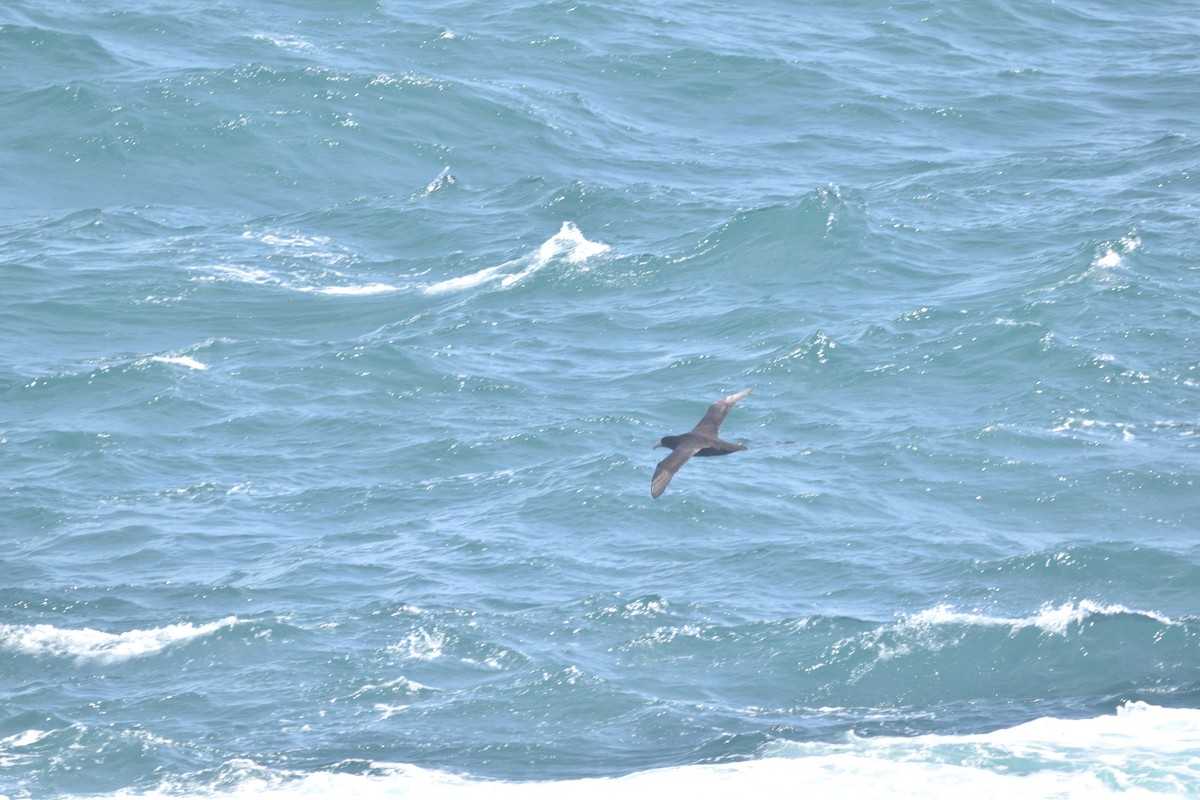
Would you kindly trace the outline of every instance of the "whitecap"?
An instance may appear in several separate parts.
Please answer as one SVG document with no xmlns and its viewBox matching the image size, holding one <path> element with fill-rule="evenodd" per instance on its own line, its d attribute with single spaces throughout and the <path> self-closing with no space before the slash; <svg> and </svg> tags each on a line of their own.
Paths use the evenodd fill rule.
<svg viewBox="0 0 1200 800">
<path fill-rule="evenodd" d="M 388 651 L 407 660 L 431 661 L 441 657 L 447 640 L 444 635 L 438 631 L 430 632 L 423 628 L 421 628 L 411 633 L 398 643 L 389 647 Z"/>
<path fill-rule="evenodd" d="M 1122 266 L 1125 262 L 1125 256 L 1132 253 L 1140 247 L 1141 240 L 1136 233 L 1131 233 L 1112 243 L 1104 245 L 1093 261 L 1091 266 L 1096 269 L 1103 270 L 1109 270 Z"/>
<path fill-rule="evenodd" d="M 206 635 L 239 622 L 236 617 L 231 616 L 215 622 L 201 625 L 183 623 L 145 630 L 134 630 L 115 634 L 89 628 L 77 629 L 64 629 L 47 624 L 25 625 L 0 625 L 0 648 L 11 650 L 35 656 L 69 657 L 81 661 L 97 661 L 103 663 L 113 663 L 158 653 L 170 646 Z"/>
<path fill-rule="evenodd" d="M 262 33 L 252 35 L 253 41 L 266 42 L 281 49 L 290 50 L 296 52 L 305 52 L 313 49 L 313 44 L 309 41 L 301 37 L 294 35 L 274 35 Z"/>
<path fill-rule="evenodd" d="M 1030 627 L 1036 627 L 1048 633 L 1065 635 L 1072 626 L 1082 624 L 1087 618 L 1126 615 L 1145 617 L 1165 625 L 1172 625 L 1176 622 L 1170 618 L 1152 611 L 1134 610 L 1119 604 L 1103 604 L 1088 600 L 1076 602 L 1067 602 L 1057 606 L 1045 604 L 1036 613 L 1023 617 L 993 616 L 976 611 L 966 612 L 958 611 L 945 604 L 903 618 L 902 624 L 908 626 L 966 625 L 1008 627 L 1017 630 Z"/>
<path fill-rule="evenodd" d="M 501 286 L 506 288 L 534 274 L 552 262 L 559 260 L 578 265 L 609 250 L 609 245 L 588 240 L 573 222 L 565 221 L 559 231 L 540 245 L 535 253 L 502 264 L 484 268 L 470 275 L 445 280 L 423 287 L 426 294 L 437 294 L 469 288 L 498 279 Z"/>
<path fill-rule="evenodd" d="M 432 690 L 431 687 L 403 676 L 378 684 L 365 684 L 351 695 L 352 698 L 357 698 L 363 695 L 381 690 L 396 691 L 411 694 Z"/>
<path fill-rule="evenodd" d="M 210 272 L 205 280 L 223 280 L 254 285 L 276 287 L 292 291 L 330 296 L 363 296 L 403 291 L 403 287 L 382 282 L 352 283 L 353 277 L 333 269 L 310 270 L 298 269 L 292 274 L 280 274 L 260 269 L 221 264 L 196 268 Z M 307 254 L 338 261 L 338 255 L 327 254 Z M 335 284 L 324 284 L 323 281 L 340 281 Z"/>
<path fill-rule="evenodd" d="M 25 748 L 29 748 L 50 735 L 53 732 L 37 729 L 30 729 L 0 739 L 0 768 L 13 769 L 26 765 L 34 760 L 34 751 L 25 751 Z M 0 795 L 0 800 L 7 800 L 6 796 Z"/>
<path fill-rule="evenodd" d="M 428 797 L 450 800 L 535 800 L 566 797 L 597 800 L 618 796 L 711 798 L 752 797 L 767 800 L 831 796 L 960 800 L 964 796 L 984 798 L 1144 798 L 1196 796 L 1200 783 L 1195 772 L 1195 753 L 1200 750 L 1200 709 L 1166 709 L 1142 703 L 1126 703 L 1112 714 L 1086 719 L 1044 718 L 983 734 L 848 737 L 834 742 L 773 742 L 759 757 L 730 763 L 691 764 L 646 770 L 617 776 L 517 782 L 481 779 L 394 762 L 372 762 L 369 775 L 343 771 L 305 771 L 264 767 L 240 758 L 227 763 L 212 786 L 201 784 L 182 790 L 176 781 L 138 797 L 151 798 L 205 798 L 209 800 L 290 800 L 303 797 L 355 797 L 359 798 Z M 404 706 L 380 704 L 374 708 L 385 718 L 403 711 Z"/>
<path fill-rule="evenodd" d="M 1108 283 L 1117 278 L 1126 264 L 1126 258 L 1140 248 L 1142 241 L 1136 232 L 1131 232 L 1117 240 L 1103 244 L 1097 248 L 1087 268 L 1080 273 L 1070 276 L 1048 288 L 1052 292 L 1073 285 L 1087 282 Z"/>
<path fill-rule="evenodd" d="M 197 267 L 210 272 L 209 280 L 223 279 L 255 285 L 277 285 L 281 283 L 280 279 L 268 271 L 260 269 L 222 264 Z"/>
<path fill-rule="evenodd" d="M 290 260 L 314 261 L 326 266 L 341 265 L 355 260 L 355 255 L 334 242 L 330 237 L 319 235 L 307 235 L 288 231 L 265 232 L 246 230 L 242 234 L 242 238 L 256 241 L 270 248 L 275 254 Z"/>
<path fill-rule="evenodd" d="M 0 749 L 26 747 L 36 743 L 50 734 L 50 732 L 37 729 L 30 729 L 23 732 L 6 737 L 0 739 Z"/>
<path fill-rule="evenodd" d="M 450 166 L 445 166 L 437 177 L 427 184 L 419 196 L 426 197 L 439 190 L 453 185 L 457 182 L 450 170 Z"/>
<path fill-rule="evenodd" d="M 488 281 L 501 270 L 515 262 L 507 262 L 503 264 L 482 269 L 470 275 L 444 280 L 424 287 L 424 292 L 428 294 L 438 294 L 470 288 L 479 285 Z"/>
<path fill-rule="evenodd" d="M 380 721 L 386 721 L 396 714 L 402 712 L 411 706 L 408 704 L 393 705 L 389 704 L 378 703 L 374 705 L 374 709 L 380 713 Z"/>
<path fill-rule="evenodd" d="M 154 356 L 149 359 L 155 362 L 184 366 L 194 370 L 207 370 L 209 366 L 190 356 Z"/>
<path fill-rule="evenodd" d="M 401 291 L 401 288 L 385 283 L 371 283 L 367 284 L 346 286 L 332 286 L 315 289 L 317 294 L 345 296 L 358 296 L 380 294 Z"/>
<path fill-rule="evenodd" d="M 270 233 L 256 234 L 251 231 L 243 231 L 242 238 L 254 238 L 263 243 L 279 249 L 288 248 L 312 248 L 320 246 L 327 246 L 331 243 L 329 237 L 319 236 L 287 235 L 279 235 Z"/>
<path fill-rule="evenodd" d="M 1129 424 L 1118 422 L 1109 422 L 1088 418 L 1069 417 L 1061 423 L 1050 429 L 1051 433 L 1060 434 L 1092 429 L 1099 431 L 1112 430 L 1120 433 L 1121 437 L 1124 441 L 1132 441 L 1136 438 L 1133 427 Z"/>
</svg>

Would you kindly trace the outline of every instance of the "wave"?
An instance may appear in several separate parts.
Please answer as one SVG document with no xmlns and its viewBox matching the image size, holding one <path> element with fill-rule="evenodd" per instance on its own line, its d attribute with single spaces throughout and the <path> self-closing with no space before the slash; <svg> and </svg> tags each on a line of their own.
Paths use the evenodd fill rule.
<svg viewBox="0 0 1200 800">
<path fill-rule="evenodd" d="M 1041 291 L 1051 293 L 1069 286 L 1082 283 L 1094 283 L 1105 284 L 1120 280 L 1124 270 L 1128 268 L 1128 261 L 1141 246 L 1142 241 L 1136 230 L 1131 230 L 1128 234 L 1115 241 L 1104 243 L 1097 247 L 1093 257 L 1084 271 L 1072 275 Z"/>
<path fill-rule="evenodd" d="M 423 285 L 416 283 L 395 284 L 382 281 L 365 281 L 345 271 L 345 266 L 357 258 L 334 243 L 327 237 L 280 233 L 243 233 L 242 238 L 256 245 L 265 245 L 276 259 L 286 262 L 287 267 L 250 266 L 235 262 L 202 264 L 191 268 L 201 273 L 200 281 L 227 282 L 277 288 L 303 293 L 331 296 L 364 296 L 401 292 L 417 288 L 427 295 L 438 295 L 494 283 L 507 288 L 530 277 L 552 262 L 559 261 L 579 265 L 611 249 L 609 245 L 587 239 L 573 222 L 565 221 L 558 232 L 545 241 L 532 253 L 461 276 Z M 454 180 L 446 171 L 425 189 L 433 191 Z"/>
<path fill-rule="evenodd" d="M 305 293 L 335 296 L 358 296 L 400 292 L 407 287 L 380 282 L 356 283 L 354 278 L 336 270 L 321 269 L 312 274 L 307 274 L 303 271 L 278 271 L 224 264 L 216 264 L 198 268 L 207 272 L 205 280 L 222 281 L 280 288 Z"/>
<path fill-rule="evenodd" d="M 65 383 L 76 386 L 81 381 L 90 387 L 102 376 L 113 377 L 146 372 L 155 364 L 183 367 L 193 371 L 207 371 L 211 366 L 196 355 L 219 343 L 228 343 L 225 339 L 210 338 L 185 348 L 144 355 L 114 355 L 66 366 L 61 366 L 53 373 L 39 375 L 21 384 L 23 388 L 30 389 Z"/>
<path fill-rule="evenodd" d="M 1194 768 L 1194 753 L 1200 750 L 1200 709 L 1168 709 L 1139 702 L 1122 704 L 1114 713 L 1087 719 L 1044 718 L 983 734 L 862 737 L 852 734 L 836 742 L 775 742 L 757 758 L 737 762 L 666 767 L 613 777 L 519 782 L 483 780 L 408 764 L 355 762 L 342 765 L 342 771 L 306 772 L 265 767 L 247 759 L 236 759 L 205 775 L 169 779 L 158 789 L 137 796 L 145 798 L 202 798 L 210 800 L 352 796 L 365 799 L 404 796 L 466 800 L 476 798 L 534 800 L 559 797 L 602 798 L 622 795 L 653 796 L 793 798 L 803 786 L 805 795 L 820 796 L 842 793 L 880 798 L 917 797 L 958 799 L 971 792 L 986 797 L 1071 798 L 1135 798 L 1195 796 L 1200 790 L 1200 778 Z"/>
<path fill-rule="evenodd" d="M 905 618 L 903 624 L 914 627 L 941 625 L 973 625 L 989 627 L 1008 627 L 1014 631 L 1034 626 L 1045 632 L 1060 635 L 1066 635 L 1072 626 L 1081 625 L 1093 617 L 1129 616 L 1146 618 L 1165 625 L 1175 625 L 1175 620 L 1152 611 L 1137 611 L 1118 604 L 1106 605 L 1087 600 L 1077 602 L 1067 602 L 1056 607 L 1049 604 L 1044 604 L 1038 612 L 1024 617 L 998 617 L 976 612 L 961 612 L 946 604 L 940 605 Z"/>
<path fill-rule="evenodd" d="M 195 370 L 203 371 L 208 369 L 209 366 L 190 356 L 182 355 L 151 356 L 150 361 L 174 365 L 183 366 Z"/>
<path fill-rule="evenodd" d="M 502 288 L 506 288 L 534 274 L 554 260 L 563 259 L 572 264 L 579 264 L 610 249 L 609 245 L 588 240 L 573 223 L 565 221 L 557 234 L 542 243 L 535 253 L 497 265 L 484 268 L 469 275 L 443 280 L 423 287 L 426 294 L 439 294 L 471 288 L 497 280 Z"/>
<path fill-rule="evenodd" d="M 238 623 L 238 618 L 231 616 L 214 622 L 200 625 L 184 623 L 145 630 L 132 630 L 116 634 L 88 628 L 78 629 L 63 629 L 48 624 L 26 625 L 0 625 L 0 648 L 39 657 L 44 656 L 73 658 L 79 661 L 94 661 L 108 664 L 156 654 L 173 645 L 201 637 Z"/>
<path fill-rule="evenodd" d="M 1177 620 L 1154 611 L 1132 609 L 1120 604 L 1103 604 L 1088 599 L 1054 605 L 1047 602 L 1035 612 L 1024 616 L 993 615 L 977 610 L 962 611 L 949 604 L 943 604 L 885 622 L 877 622 L 847 617 L 816 616 L 765 624 L 757 634 L 783 642 L 794 638 L 797 630 L 805 630 L 817 636 L 839 637 L 833 647 L 842 656 L 847 655 L 846 643 L 857 640 L 878 646 L 880 642 L 901 640 L 912 643 L 940 641 L 945 637 L 956 641 L 961 634 L 974 630 L 982 635 L 997 628 L 1007 637 L 1028 629 L 1036 629 L 1043 634 L 1066 637 L 1103 618 L 1122 618 L 1134 622 L 1151 623 L 1156 630 L 1165 627 L 1189 628 L 1188 619 Z M 706 639 L 714 641 L 733 641 L 746 638 L 751 628 L 730 628 L 693 622 L 661 627 L 646 635 L 619 646 L 624 649 L 647 644 L 665 644 L 680 638 Z M 664 600 L 662 605 L 652 607 L 656 612 L 667 608 Z"/>
<path fill-rule="evenodd" d="M 411 287 L 378 281 L 364 281 L 358 276 L 346 272 L 346 267 L 356 265 L 362 257 L 327 236 L 306 234 L 292 230 L 272 228 L 267 230 L 247 229 L 240 234 L 239 251 L 252 250 L 255 267 L 242 263 L 249 258 L 243 253 L 221 262 L 195 265 L 190 270 L 201 273 L 197 280 L 211 282 L 225 282 L 277 288 L 304 293 L 339 296 L 357 296 L 399 292 Z"/>
<path fill-rule="evenodd" d="M 376 282 L 367 284 L 329 286 L 310 290 L 319 294 L 345 296 L 361 296 L 397 292 L 403 288 L 389 284 Z"/>
</svg>

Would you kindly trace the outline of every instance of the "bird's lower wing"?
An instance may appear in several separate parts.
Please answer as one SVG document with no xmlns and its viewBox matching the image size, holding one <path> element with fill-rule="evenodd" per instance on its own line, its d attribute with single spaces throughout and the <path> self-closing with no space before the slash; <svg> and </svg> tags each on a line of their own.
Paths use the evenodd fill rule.
<svg viewBox="0 0 1200 800">
<path fill-rule="evenodd" d="M 666 457 L 658 463 L 651 482 L 651 496 L 656 499 L 661 495 L 680 467 L 690 459 L 700 449 L 696 447 L 679 446 Z"/>
</svg>

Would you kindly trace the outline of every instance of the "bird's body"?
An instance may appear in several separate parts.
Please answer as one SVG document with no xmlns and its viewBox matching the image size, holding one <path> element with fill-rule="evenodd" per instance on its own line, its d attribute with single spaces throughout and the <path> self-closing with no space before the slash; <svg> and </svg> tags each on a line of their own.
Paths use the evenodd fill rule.
<svg viewBox="0 0 1200 800">
<path fill-rule="evenodd" d="M 651 496 L 658 499 L 681 466 L 694 456 L 716 456 L 746 450 L 746 446 L 725 441 L 718 437 L 719 427 L 732 406 L 751 392 L 751 388 L 725 397 L 709 406 L 703 418 L 690 432 L 679 435 L 662 437 L 653 447 L 669 447 L 672 452 L 657 465 L 651 484 Z"/>
</svg>

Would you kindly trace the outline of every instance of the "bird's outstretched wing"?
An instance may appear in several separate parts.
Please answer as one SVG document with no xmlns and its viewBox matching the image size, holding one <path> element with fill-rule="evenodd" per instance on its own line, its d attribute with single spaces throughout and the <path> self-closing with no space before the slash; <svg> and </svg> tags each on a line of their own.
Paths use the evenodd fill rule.
<svg viewBox="0 0 1200 800">
<path fill-rule="evenodd" d="M 720 425 L 734 404 L 745 397 L 753 391 L 753 387 L 745 390 L 729 395 L 710 405 L 703 417 L 691 433 L 713 438 L 717 438 Z"/>
<path fill-rule="evenodd" d="M 685 444 L 681 444 L 662 460 L 658 464 L 652 478 L 651 489 L 652 498 L 657 499 L 663 492 L 676 473 L 695 453 L 699 451 L 700 447 Z"/>
</svg>

